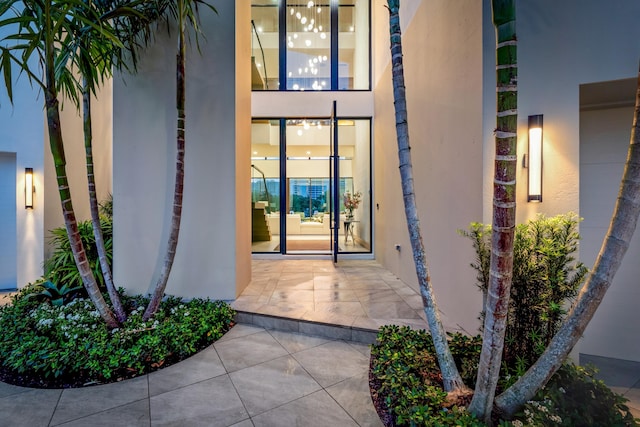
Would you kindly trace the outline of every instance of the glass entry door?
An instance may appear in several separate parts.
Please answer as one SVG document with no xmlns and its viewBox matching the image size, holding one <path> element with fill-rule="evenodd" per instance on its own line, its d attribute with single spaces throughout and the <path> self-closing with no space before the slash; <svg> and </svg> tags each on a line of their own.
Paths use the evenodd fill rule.
<svg viewBox="0 0 640 427">
<path fill-rule="evenodd" d="M 331 226 L 330 179 L 329 160 L 330 154 L 330 120 L 325 118 L 319 119 L 286 119 L 286 132 L 284 144 L 286 148 L 286 223 L 286 253 L 314 253 L 327 254 L 331 252 L 330 232 Z"/>
<path fill-rule="evenodd" d="M 370 166 L 370 119 L 339 119 L 334 116 L 330 118 L 253 119 L 252 128 L 252 181 L 253 237 L 252 248 L 254 253 L 308 254 L 366 253 L 371 251 Z"/>
</svg>

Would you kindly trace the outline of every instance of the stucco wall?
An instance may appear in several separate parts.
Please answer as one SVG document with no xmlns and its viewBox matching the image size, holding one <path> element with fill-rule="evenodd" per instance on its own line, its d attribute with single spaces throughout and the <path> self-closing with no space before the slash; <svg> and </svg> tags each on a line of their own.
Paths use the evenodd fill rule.
<svg viewBox="0 0 640 427">
<path fill-rule="evenodd" d="M 44 142 L 43 138 L 44 126 L 42 94 L 30 86 L 26 76 L 22 75 L 13 87 L 14 105 L 9 102 L 3 82 L 0 91 L 0 152 L 7 153 L 15 159 L 15 203 L 11 203 L 15 210 L 15 224 L 3 224 L 0 230 L 10 230 L 6 236 L 3 231 L 0 239 L 14 240 L 15 256 L 15 286 L 21 287 L 41 276 L 44 248 L 43 224 L 45 203 L 44 198 L 44 158 L 43 154 Z M 25 170 L 28 166 L 34 168 L 34 184 L 36 188 L 34 209 L 25 209 Z M 13 77 L 18 76 L 19 70 L 14 68 Z M 0 37 L 5 35 L 0 31 Z"/>
<path fill-rule="evenodd" d="M 251 279 L 251 222 L 252 218 L 250 173 L 251 169 L 251 67 L 250 63 L 251 53 L 250 2 L 236 2 L 235 9 L 236 28 L 235 65 L 235 133 L 235 151 L 235 210 L 236 214 L 235 237 L 236 246 L 235 251 L 236 274 L 235 281 L 235 296 L 239 295 L 249 283 Z"/>
<path fill-rule="evenodd" d="M 69 180 L 74 209 L 78 221 L 91 220 L 86 172 L 86 162 L 82 113 L 72 101 L 63 99 L 60 113 L 67 165 L 67 176 Z M 97 91 L 96 96 L 92 97 L 91 109 L 93 141 L 92 146 L 97 196 L 99 202 L 105 200 L 112 191 L 112 184 L 111 180 L 112 170 L 112 81 L 108 79 Z M 46 208 L 44 220 L 45 240 L 45 259 L 49 256 L 51 249 L 47 243 L 50 230 L 64 225 L 59 193 L 57 189 L 56 174 L 48 140 L 48 131 L 46 125 L 44 129 L 45 147 L 45 183 L 47 190 L 45 194 L 45 204 Z"/>
<path fill-rule="evenodd" d="M 527 181 L 526 171 L 519 163 L 517 192 L 518 196 L 517 219 L 521 222 L 533 217 L 539 212 L 551 215 L 572 211 L 577 212 L 579 208 L 578 182 L 579 178 L 579 84 L 634 77 L 638 68 L 640 28 L 635 21 L 640 11 L 640 3 L 634 0 L 618 0 L 610 2 L 595 0 L 569 0 L 565 1 L 538 0 L 517 3 L 518 69 L 518 155 L 521 160 L 527 146 L 527 116 L 537 114 L 544 114 L 543 203 L 526 203 Z M 484 89 L 483 118 L 485 179 L 484 184 L 484 222 L 490 222 L 491 214 L 493 159 L 493 130 L 495 126 L 495 40 L 489 0 L 484 0 Z"/>
<path fill-rule="evenodd" d="M 206 9 L 201 9 L 202 27 L 207 38 L 200 41 L 201 55 L 192 45 L 187 54 L 187 82 L 185 180 L 181 231 L 174 265 L 167 289 L 169 294 L 232 299 L 236 296 L 237 263 L 245 259 L 236 256 L 242 245 L 248 245 L 235 225 L 250 227 L 244 212 L 237 211 L 248 198 L 249 154 L 245 170 L 237 170 L 241 165 L 237 158 L 244 151 L 236 145 L 242 121 L 236 103 L 236 85 L 241 77 L 236 77 L 236 33 L 235 2 L 230 0 L 215 2 L 217 15 Z M 156 41 L 142 54 L 138 75 L 114 78 L 114 168 L 113 183 L 114 205 L 114 272 L 116 283 L 133 292 L 147 293 L 155 284 L 163 261 L 170 221 L 175 165 L 176 111 L 175 104 L 175 61 L 176 31 L 174 27 L 170 38 L 164 30 L 159 31 Z M 246 193 L 237 190 L 243 183 L 236 183 L 236 179 L 246 174 Z"/>
<path fill-rule="evenodd" d="M 481 309 L 481 296 L 474 284 L 476 276 L 468 264 L 475 258 L 469 241 L 457 235 L 457 230 L 467 228 L 470 222 L 480 220 L 482 212 L 482 132 L 481 111 L 482 35 L 481 4 L 476 2 L 443 0 L 421 2 L 403 34 L 404 67 L 406 83 L 412 158 L 418 208 L 436 296 L 447 328 L 461 328 L 476 334 L 478 325 L 477 316 Z M 375 212 L 376 258 L 399 277 L 417 288 L 417 281 L 404 213 L 399 174 L 390 65 L 387 64 L 375 88 L 375 204 Z M 388 33 L 388 14 L 377 0 L 374 15 L 377 34 Z M 388 38 L 375 43 L 376 58 L 390 48 Z M 400 244 L 402 250 L 396 251 L 394 244 Z"/>
<path fill-rule="evenodd" d="M 636 76 L 640 54 L 640 29 L 635 21 L 640 12 L 640 3 L 633 0 L 618 0 L 611 2 L 592 0 L 569 0 L 560 2 L 551 0 L 538 0 L 517 3 L 518 69 L 518 155 L 520 160 L 527 149 L 527 116 L 537 114 L 544 114 L 543 203 L 526 203 L 527 176 L 519 161 L 517 192 L 517 221 L 523 222 L 539 213 L 551 215 L 572 211 L 579 212 L 580 204 L 580 121 L 579 88 L 581 84 L 627 78 Z M 484 137 L 484 222 L 491 222 L 491 211 L 493 160 L 493 130 L 495 126 L 495 38 L 491 19 L 490 0 L 485 0 L 483 13 L 484 27 L 483 131 Z M 599 347 L 589 346 L 587 350 L 603 356 L 620 357 L 621 351 L 605 344 Z M 605 311 L 597 316 L 608 316 Z M 604 303 L 600 310 L 608 309 Z M 585 334 L 590 335 L 589 327 Z"/>
<path fill-rule="evenodd" d="M 581 152 L 580 165 L 580 210 L 584 220 L 581 226 L 581 260 L 590 267 L 594 263 L 607 230 L 620 185 L 620 181 L 629 145 L 630 127 L 633 115 L 633 106 L 627 107 L 582 111 L 580 118 L 580 148 Z M 618 359 L 640 361 L 640 333 L 637 326 L 640 322 L 640 312 L 637 307 L 640 296 L 640 290 L 637 285 L 640 271 L 637 261 L 640 253 L 640 234 L 636 232 L 631 241 L 629 249 L 607 293 L 589 325 L 580 344 L 580 353 L 620 358 Z"/>
</svg>

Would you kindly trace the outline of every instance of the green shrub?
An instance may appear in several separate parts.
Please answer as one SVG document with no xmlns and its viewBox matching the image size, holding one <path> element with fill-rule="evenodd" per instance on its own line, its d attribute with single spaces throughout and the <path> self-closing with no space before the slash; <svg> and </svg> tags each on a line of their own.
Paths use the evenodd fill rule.
<svg viewBox="0 0 640 427">
<path fill-rule="evenodd" d="M 58 286 L 66 286 L 70 288 L 83 287 L 82 279 L 77 269 L 67 234 L 66 228 L 63 226 L 50 230 L 49 244 L 54 248 L 51 256 L 44 263 L 45 274 L 42 282 L 49 281 Z M 88 220 L 77 223 L 81 240 L 84 246 L 90 267 L 99 286 L 104 289 L 104 280 L 99 261 L 97 248 L 94 236 L 92 222 Z M 111 193 L 105 200 L 99 203 L 100 219 L 107 259 L 110 266 L 112 265 L 113 233 L 113 199 Z"/>
<path fill-rule="evenodd" d="M 99 209 L 100 215 L 105 216 L 112 220 L 113 216 L 113 198 L 112 194 L 109 194 L 106 199 L 99 203 Z"/>
<path fill-rule="evenodd" d="M 49 281 L 42 281 L 33 285 L 34 292 L 27 295 L 28 298 L 34 298 L 47 301 L 55 306 L 59 306 L 69 302 L 83 289 L 82 286 L 70 287 L 65 284 L 59 286 Z"/>
<path fill-rule="evenodd" d="M 613 392 L 601 381 L 594 378 L 595 369 L 589 366 L 583 367 L 567 363 L 561 367 L 546 386 L 538 393 L 533 401 L 528 402 L 523 410 L 518 416 L 519 420 L 511 424 L 515 426 L 568 426 L 602 426 L 613 427 L 636 426 L 638 420 L 635 421 L 626 404 L 627 399 Z"/>
<path fill-rule="evenodd" d="M 371 350 L 372 360 L 372 375 L 381 382 L 378 391 L 383 398 L 386 405 L 391 411 L 396 425 L 463 426 L 479 426 L 483 425 L 463 408 L 443 408 L 446 396 L 442 389 L 441 379 L 430 335 L 423 330 L 416 331 L 406 327 L 387 325 L 380 328 L 377 339 L 378 343 L 373 345 Z M 475 376 L 481 346 L 480 337 L 469 337 L 459 334 L 454 334 L 450 346 L 455 358 L 468 368 L 461 371 L 466 375 L 465 381 L 470 381 L 469 375 Z"/>
<path fill-rule="evenodd" d="M 51 235 L 49 243 L 55 248 L 50 258 L 44 262 L 45 279 L 59 286 L 63 284 L 69 287 L 74 287 L 83 286 L 82 279 L 77 269 L 65 227 L 59 227 L 50 231 Z M 104 281 L 98 257 L 98 253 L 93 232 L 93 227 L 91 221 L 78 222 L 79 233 L 86 252 L 90 267 L 94 275 L 99 286 L 104 287 Z M 110 266 L 112 261 L 113 232 L 112 219 L 108 216 L 103 215 L 101 218 L 101 223 L 106 254 Z"/>
<path fill-rule="evenodd" d="M 462 408 L 443 408 L 446 396 L 442 389 L 442 380 L 430 335 L 423 330 L 416 331 L 409 328 L 387 325 L 379 329 L 377 341 L 371 348 L 371 375 L 378 387 L 374 391 L 374 396 L 380 396 L 391 414 L 394 426 L 485 426 Z M 498 425 L 521 427 L 560 426 L 591 426 L 595 427 L 610 426 L 638 426 L 637 422 L 630 413 L 624 397 L 616 394 L 606 387 L 603 382 L 594 378 L 594 369 L 564 364 L 544 388 L 523 409 L 512 421 L 500 420 Z M 473 387 L 481 348 L 481 336 L 471 337 L 453 333 L 450 337 L 450 348 L 467 386 Z"/>
<path fill-rule="evenodd" d="M 504 364 L 518 377 L 539 357 L 557 331 L 571 299 L 575 297 L 579 288 L 585 280 L 588 270 L 582 263 L 576 261 L 573 255 L 577 249 L 579 238 L 577 230 L 579 219 L 575 214 L 566 214 L 548 218 L 540 216 L 526 224 L 517 225 L 515 232 L 513 274 L 510 303 L 505 337 Z M 470 265 L 477 271 L 478 285 L 486 295 L 489 278 L 491 242 L 491 226 L 473 223 L 469 232 L 461 232 L 471 239 L 476 253 L 476 261 Z"/>
<path fill-rule="evenodd" d="M 0 328 L 3 332 L 0 342 L 0 366 L 12 372 L 48 379 L 63 378 L 71 382 L 80 379 L 98 382 L 109 382 L 142 374 L 191 355 L 220 338 L 231 327 L 235 311 L 225 302 L 197 299 L 185 302 L 175 298 L 165 299 L 155 316 L 145 323 L 141 320 L 148 300 L 144 298 L 123 296 L 123 303 L 130 314 L 128 319 L 120 329 L 109 330 L 89 299 L 77 298 L 65 305 L 57 306 L 24 297 L 31 289 L 21 291 L 11 304 L 0 308 Z"/>
</svg>

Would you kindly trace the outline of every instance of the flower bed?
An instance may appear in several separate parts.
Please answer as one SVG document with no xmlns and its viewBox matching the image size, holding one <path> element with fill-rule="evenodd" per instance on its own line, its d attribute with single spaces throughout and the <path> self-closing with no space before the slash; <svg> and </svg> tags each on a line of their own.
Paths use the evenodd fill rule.
<svg viewBox="0 0 640 427">
<path fill-rule="evenodd" d="M 50 302 L 28 297 L 29 288 L 17 293 L 9 305 L 0 307 L 0 329 L 3 333 L 0 339 L 0 380 L 16 385 L 45 388 L 72 387 L 113 382 L 151 372 L 184 359 L 205 348 L 221 337 L 232 326 L 235 311 L 225 302 L 196 299 L 186 302 L 174 297 L 166 297 L 157 313 L 147 322 L 142 322 L 142 315 L 148 300 L 140 296 L 128 297 L 123 295 L 122 299 L 129 316 L 121 328 L 109 330 L 89 300 L 84 298 L 76 298 L 64 305 L 54 306 Z"/>
</svg>

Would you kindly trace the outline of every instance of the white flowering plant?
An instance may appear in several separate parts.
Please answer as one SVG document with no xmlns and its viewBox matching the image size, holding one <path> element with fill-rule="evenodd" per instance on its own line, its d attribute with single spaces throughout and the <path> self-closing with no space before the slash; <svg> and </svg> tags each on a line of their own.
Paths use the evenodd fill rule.
<svg viewBox="0 0 640 427">
<path fill-rule="evenodd" d="M 527 402 L 523 410 L 511 424 L 517 427 L 560 426 L 637 426 L 640 420 L 634 418 L 629 408 L 626 404 L 627 399 L 608 388 L 602 381 L 595 378 L 596 369 L 591 366 L 579 366 L 568 363 L 561 367 L 544 388 L 535 396 L 535 400 Z"/>
<path fill-rule="evenodd" d="M 26 386 L 47 387 L 72 387 L 86 384 L 106 383 L 147 373 L 185 358 L 206 347 L 218 339 L 232 326 L 235 313 L 225 302 L 196 299 L 187 302 L 174 297 L 165 298 L 155 316 L 145 322 L 141 318 L 149 299 L 139 296 L 126 296 L 119 290 L 129 318 L 118 328 L 109 330 L 90 300 L 79 296 L 64 305 L 53 305 L 50 301 L 27 297 L 34 290 L 32 285 L 16 294 L 9 305 L 0 307 L 0 330 L 4 331 L 0 338 L 0 377 L 2 381 Z"/>
</svg>

